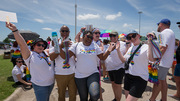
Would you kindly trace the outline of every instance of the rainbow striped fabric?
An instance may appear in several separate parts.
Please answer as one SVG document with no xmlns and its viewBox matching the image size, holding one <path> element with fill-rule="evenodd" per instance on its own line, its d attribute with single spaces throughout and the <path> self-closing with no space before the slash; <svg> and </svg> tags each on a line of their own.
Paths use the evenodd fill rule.
<svg viewBox="0 0 180 101">
<path fill-rule="evenodd" d="M 149 77 L 148 81 L 152 83 L 158 84 L 159 83 L 158 80 L 158 72 L 157 68 L 153 68 L 153 66 L 152 65 L 148 65 Z"/>
<path fill-rule="evenodd" d="M 18 50 L 14 51 L 14 53 L 12 55 L 13 58 L 21 58 L 21 55 L 20 50 Z"/>
</svg>

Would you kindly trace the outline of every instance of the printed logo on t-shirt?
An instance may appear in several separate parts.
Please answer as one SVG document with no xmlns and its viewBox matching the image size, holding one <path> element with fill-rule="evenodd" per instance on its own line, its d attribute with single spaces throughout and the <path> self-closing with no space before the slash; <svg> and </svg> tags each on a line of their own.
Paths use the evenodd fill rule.
<svg viewBox="0 0 180 101">
<path fill-rule="evenodd" d="M 91 48 L 87 49 L 84 49 L 86 50 L 80 49 L 80 53 L 86 54 L 90 54 L 95 53 L 95 48 Z"/>
<path fill-rule="evenodd" d="M 159 44 L 163 44 L 162 37 L 162 35 L 160 33 L 158 36 Z"/>
<path fill-rule="evenodd" d="M 138 56 L 140 52 L 140 50 L 138 50 L 135 54 L 135 56 Z M 129 52 L 128 55 L 131 55 L 135 52 Z"/>
</svg>

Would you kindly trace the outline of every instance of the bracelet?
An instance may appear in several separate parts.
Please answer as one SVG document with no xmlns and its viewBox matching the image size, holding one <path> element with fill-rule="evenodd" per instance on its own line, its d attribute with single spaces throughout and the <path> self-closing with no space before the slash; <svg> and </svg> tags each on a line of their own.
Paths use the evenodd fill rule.
<svg viewBox="0 0 180 101">
<path fill-rule="evenodd" d="M 15 32 L 19 30 L 17 29 L 13 31 L 11 32 Z"/>
</svg>

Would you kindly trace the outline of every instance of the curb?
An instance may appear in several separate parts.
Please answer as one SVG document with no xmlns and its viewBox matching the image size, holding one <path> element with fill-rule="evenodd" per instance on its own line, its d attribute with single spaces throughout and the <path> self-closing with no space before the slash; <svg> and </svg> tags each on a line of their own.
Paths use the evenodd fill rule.
<svg viewBox="0 0 180 101">
<path fill-rule="evenodd" d="M 16 89 L 9 97 L 4 100 L 5 101 L 14 101 L 22 94 L 20 93 L 24 90 L 20 87 Z"/>
</svg>

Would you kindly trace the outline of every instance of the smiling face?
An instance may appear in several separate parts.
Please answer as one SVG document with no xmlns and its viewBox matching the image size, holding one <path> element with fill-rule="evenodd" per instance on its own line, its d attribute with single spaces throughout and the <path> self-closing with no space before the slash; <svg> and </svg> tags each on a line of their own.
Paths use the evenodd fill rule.
<svg viewBox="0 0 180 101">
<path fill-rule="evenodd" d="M 69 32 L 70 34 L 69 28 L 67 26 L 63 25 L 60 30 L 61 37 L 67 39 L 65 38 L 69 37 Z"/>
<path fill-rule="evenodd" d="M 92 33 L 89 32 L 83 36 L 83 44 L 87 46 L 91 45 L 93 38 L 93 37 Z"/>
<path fill-rule="evenodd" d="M 128 34 L 127 39 L 127 40 L 131 42 L 135 45 L 138 45 L 140 42 L 140 38 L 139 40 L 140 36 L 140 35 L 136 33 L 131 33 L 133 34 Z"/>
<path fill-rule="evenodd" d="M 100 36 L 100 31 L 98 29 L 94 31 L 93 34 L 93 39 L 94 41 L 98 41 Z"/>
<path fill-rule="evenodd" d="M 42 53 L 45 47 L 45 46 L 44 42 L 37 42 L 34 46 L 34 51 L 38 53 Z"/>
<path fill-rule="evenodd" d="M 111 35 L 109 35 L 110 37 L 111 42 L 112 42 L 116 43 L 118 40 L 118 35 L 109 34 Z"/>
</svg>

